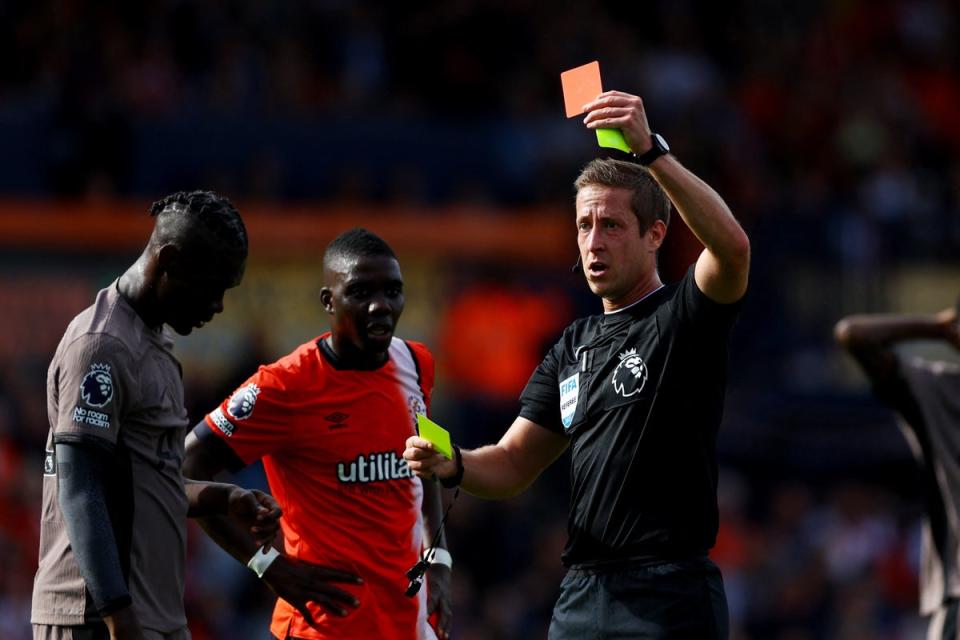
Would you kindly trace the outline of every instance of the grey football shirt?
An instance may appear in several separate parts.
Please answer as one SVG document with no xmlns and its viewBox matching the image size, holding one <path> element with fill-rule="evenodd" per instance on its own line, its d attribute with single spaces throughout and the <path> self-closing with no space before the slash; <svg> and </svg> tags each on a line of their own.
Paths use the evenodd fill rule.
<svg viewBox="0 0 960 640">
<path fill-rule="evenodd" d="M 900 412 L 900 425 L 921 467 L 927 503 L 927 517 L 923 524 L 920 608 L 923 614 L 928 615 L 936 611 L 947 598 L 960 598 L 960 366 L 944 362 L 935 362 L 917 358 L 898 358 L 900 376 L 903 386 L 898 390 L 895 384 L 878 390 L 879 395 Z"/>
<path fill-rule="evenodd" d="M 49 430 L 44 468 L 39 569 L 35 578 L 31 622 L 38 624 L 75 625 L 98 619 L 68 539 L 58 501 L 58 474 L 69 470 L 57 468 L 55 444 L 79 442 L 105 448 L 111 455 L 106 491 L 108 508 L 124 574 L 136 613 L 144 628 L 166 633 L 186 626 L 183 602 L 187 503 L 181 471 L 185 433 L 189 422 L 184 405 L 180 365 L 172 354 L 170 334 L 149 329 L 118 291 L 116 282 L 99 293 L 94 304 L 76 317 L 69 325 L 49 366 L 47 384 Z"/>
</svg>

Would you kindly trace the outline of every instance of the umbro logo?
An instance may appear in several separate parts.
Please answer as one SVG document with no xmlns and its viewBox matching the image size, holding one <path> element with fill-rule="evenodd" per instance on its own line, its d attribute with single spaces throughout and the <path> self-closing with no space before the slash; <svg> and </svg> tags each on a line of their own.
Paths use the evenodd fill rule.
<svg viewBox="0 0 960 640">
<path fill-rule="evenodd" d="M 325 420 L 330 423 L 327 427 L 331 430 L 345 428 L 349 426 L 346 422 L 350 415 L 342 412 L 336 412 L 324 417 Z"/>
</svg>

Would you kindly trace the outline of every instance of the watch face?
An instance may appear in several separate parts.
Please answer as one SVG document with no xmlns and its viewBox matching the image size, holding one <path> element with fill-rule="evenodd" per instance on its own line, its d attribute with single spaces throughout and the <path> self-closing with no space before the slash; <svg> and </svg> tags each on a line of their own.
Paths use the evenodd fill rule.
<svg viewBox="0 0 960 640">
<path fill-rule="evenodd" d="M 662 152 L 668 153 L 670 150 L 669 146 L 664 138 L 658 133 L 654 133 L 653 136 L 655 139 L 658 146 L 664 151 Z"/>
</svg>

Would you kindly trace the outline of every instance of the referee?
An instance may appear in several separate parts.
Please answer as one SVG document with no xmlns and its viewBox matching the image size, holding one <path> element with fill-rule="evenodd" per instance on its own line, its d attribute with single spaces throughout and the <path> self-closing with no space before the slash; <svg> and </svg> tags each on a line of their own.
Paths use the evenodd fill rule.
<svg viewBox="0 0 960 640">
<path fill-rule="evenodd" d="M 640 97 L 610 90 L 586 106 L 587 128 L 619 128 L 635 153 L 634 163 L 601 158 L 587 165 L 575 182 L 579 256 L 589 288 L 602 299 L 604 313 L 574 321 L 538 366 L 522 394 L 520 414 L 497 444 L 457 453 L 448 461 L 423 438 L 410 437 L 404 455 L 413 471 L 422 477 L 438 476 L 447 487 L 459 484 L 468 492 L 491 500 L 512 496 L 526 489 L 568 446 L 572 446 L 572 491 L 564 563 L 568 568 L 548 631 L 551 640 L 620 637 L 643 638 L 728 638 L 728 617 L 721 573 L 707 557 L 718 530 L 716 440 L 724 403 L 728 339 L 747 285 L 750 253 L 749 240 L 719 195 L 674 159 L 661 135 L 651 133 Z M 656 254 L 667 232 L 671 203 L 705 248 L 679 283 L 665 286 L 658 275 Z"/>
</svg>

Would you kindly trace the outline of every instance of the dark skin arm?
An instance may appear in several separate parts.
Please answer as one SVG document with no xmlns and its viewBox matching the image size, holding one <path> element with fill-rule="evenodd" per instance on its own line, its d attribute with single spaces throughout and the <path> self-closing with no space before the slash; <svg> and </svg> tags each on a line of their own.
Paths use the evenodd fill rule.
<svg viewBox="0 0 960 640">
<path fill-rule="evenodd" d="M 279 520 L 282 512 L 273 497 L 258 490 L 249 490 L 231 484 L 199 481 L 185 479 L 185 489 L 188 499 L 188 517 L 197 518 L 207 518 L 217 516 L 225 516 L 248 530 L 258 546 L 270 546 L 280 529 Z"/>
<path fill-rule="evenodd" d="M 437 611 L 438 617 L 436 630 L 440 640 L 444 640 L 449 637 L 452 627 L 451 583 L 452 575 L 450 568 L 440 564 L 432 564 L 427 571 L 428 589 L 428 616 Z M 443 513 L 442 494 L 441 488 L 436 481 L 423 479 L 423 502 L 422 509 L 424 528 L 425 544 L 428 545 L 432 542 L 439 548 L 447 549 L 445 532 L 441 531 L 438 541 L 432 540 L 440 525 Z"/>
<path fill-rule="evenodd" d="M 837 343 L 853 356 L 871 379 L 875 381 L 888 380 L 897 373 L 897 361 L 892 347 L 903 341 L 925 339 L 945 341 L 960 350 L 960 330 L 956 308 L 949 308 L 932 315 L 886 314 L 855 315 L 844 318 L 835 326 L 834 332 Z"/>
<path fill-rule="evenodd" d="M 302 562 L 281 553 L 265 572 L 262 579 L 275 594 L 295 607 L 310 625 L 316 624 L 306 604 L 312 602 L 333 615 L 344 616 L 348 613 L 346 607 L 356 607 L 359 603 L 352 595 L 336 587 L 332 583 L 363 583 L 358 576 L 334 569 Z M 244 564 L 259 550 L 258 544 L 249 536 L 241 525 L 227 517 L 215 516 L 198 518 L 198 523 L 215 542 L 237 560 Z M 225 469 L 226 465 L 210 447 L 191 433 L 187 437 L 183 471 L 185 476 L 199 480 L 209 480 Z"/>
<path fill-rule="evenodd" d="M 126 640 L 124 639 L 137 640 L 144 637 L 143 630 L 135 614 L 132 605 L 115 612 L 111 614 L 102 616 L 103 622 L 107 627 L 111 640 Z"/>
</svg>

